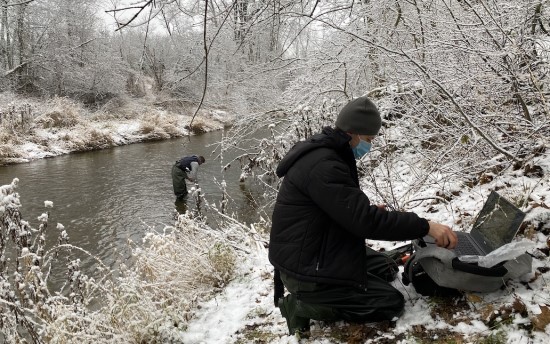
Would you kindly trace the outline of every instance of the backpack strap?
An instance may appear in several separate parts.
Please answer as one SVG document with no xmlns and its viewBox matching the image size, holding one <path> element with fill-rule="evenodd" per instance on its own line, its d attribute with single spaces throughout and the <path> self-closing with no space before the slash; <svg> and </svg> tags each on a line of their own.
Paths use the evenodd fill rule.
<svg viewBox="0 0 550 344">
<path fill-rule="evenodd" d="M 407 286 L 412 282 L 412 269 L 413 265 L 412 262 L 415 261 L 416 257 L 416 253 L 413 253 L 405 263 L 404 266 L 404 270 L 402 274 L 402 279 L 403 283 Z"/>
<path fill-rule="evenodd" d="M 489 268 L 478 266 L 480 265 L 463 262 L 457 257 L 452 260 L 452 267 L 457 270 L 473 274 L 482 276 L 501 277 L 505 276 L 509 271 L 501 264 Z"/>
</svg>

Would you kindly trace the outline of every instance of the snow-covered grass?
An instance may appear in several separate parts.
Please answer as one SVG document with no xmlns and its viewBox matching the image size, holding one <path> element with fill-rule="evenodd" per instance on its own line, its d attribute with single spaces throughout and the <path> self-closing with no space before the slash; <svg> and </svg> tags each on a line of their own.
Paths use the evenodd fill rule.
<svg viewBox="0 0 550 344">
<path fill-rule="evenodd" d="M 54 98 L 47 101 L 30 98 L 22 98 L 11 93 L 0 93 L 0 165 L 25 162 L 41 158 L 51 157 L 74 152 L 100 149 L 145 141 L 165 139 L 222 129 L 231 119 L 231 115 L 219 110 L 200 110 L 189 128 L 195 109 L 187 105 L 176 106 L 168 100 L 159 98 L 152 100 L 140 98 L 115 99 L 98 109 L 91 110 L 83 107 L 83 105 L 66 98 Z"/>
</svg>

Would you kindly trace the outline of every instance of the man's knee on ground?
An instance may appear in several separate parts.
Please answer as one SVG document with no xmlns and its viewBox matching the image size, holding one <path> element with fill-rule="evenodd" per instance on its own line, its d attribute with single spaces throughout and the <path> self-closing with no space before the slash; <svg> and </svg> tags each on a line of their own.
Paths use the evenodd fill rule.
<svg viewBox="0 0 550 344">
<path fill-rule="evenodd" d="M 391 320 L 391 318 L 401 316 L 404 310 L 405 302 L 403 294 L 397 290 L 394 290 L 394 292 L 388 294 L 387 298 L 385 303 L 388 316 L 388 320 Z"/>
<path fill-rule="evenodd" d="M 394 290 L 387 289 L 382 295 L 370 295 L 366 296 L 364 307 L 361 309 L 360 307 L 350 312 L 349 314 L 351 317 L 347 320 L 358 321 L 378 321 L 391 320 L 403 314 L 405 303 L 404 296 L 396 289 L 391 288 Z"/>
</svg>

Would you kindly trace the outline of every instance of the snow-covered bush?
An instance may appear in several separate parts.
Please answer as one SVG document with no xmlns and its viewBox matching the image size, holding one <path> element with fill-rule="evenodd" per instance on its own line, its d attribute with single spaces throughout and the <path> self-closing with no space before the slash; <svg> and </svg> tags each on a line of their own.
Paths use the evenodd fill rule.
<svg viewBox="0 0 550 344">
<path fill-rule="evenodd" d="M 0 187 L 0 315 L 1 319 L 0 326 L 5 342 L 18 342 L 25 338 L 30 339 L 35 343 L 42 342 L 42 333 L 45 325 L 59 314 L 60 307 L 68 306 L 74 312 L 78 311 L 83 300 L 76 295 L 81 295 L 82 287 L 79 282 L 84 277 L 79 277 L 75 272 L 78 268 L 78 262 L 70 262 L 73 272 L 69 272 L 70 294 L 58 293 L 52 294 L 47 286 L 49 274 L 54 263 L 60 264 L 57 258 L 62 247 L 66 246 L 68 238 L 64 230 L 60 230 L 58 243 L 50 248 L 46 245 L 45 239 L 48 226 L 48 214 L 44 213 L 38 217 L 40 224 L 38 229 L 32 228 L 27 221 L 21 218 L 19 196 L 15 191 L 19 180 L 14 179 L 12 183 Z"/>
<path fill-rule="evenodd" d="M 180 130 L 177 128 L 177 124 L 175 118 L 173 117 L 158 113 L 152 113 L 148 115 L 150 116 L 145 116 L 141 119 L 139 132 L 144 135 L 159 139 L 165 139 L 177 136 L 180 134 Z"/>
<path fill-rule="evenodd" d="M 7 133 L 4 133 L 0 132 L 0 158 L 16 158 L 20 156 L 20 152 L 19 152 L 15 149 L 13 145 L 14 141 L 15 138 L 11 135 Z"/>
<path fill-rule="evenodd" d="M 81 105 L 67 98 L 54 97 L 47 105 L 48 110 L 42 115 L 37 118 L 35 122 L 40 128 L 70 128 L 82 123 L 84 117 L 83 116 L 86 112 Z"/>
</svg>

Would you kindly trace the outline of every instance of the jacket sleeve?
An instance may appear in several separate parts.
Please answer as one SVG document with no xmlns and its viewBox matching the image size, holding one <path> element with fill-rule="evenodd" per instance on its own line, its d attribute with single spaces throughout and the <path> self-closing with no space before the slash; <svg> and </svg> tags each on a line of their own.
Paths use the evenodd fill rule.
<svg viewBox="0 0 550 344">
<path fill-rule="evenodd" d="M 305 189 L 317 206 L 342 228 L 361 238 L 370 239 L 395 241 L 400 240 L 412 240 L 428 234 L 429 226 L 428 221 L 411 212 L 387 211 L 371 204 L 368 198 L 353 180 L 348 166 L 340 160 L 326 158 L 321 160 L 309 170 L 309 178 Z"/>
<path fill-rule="evenodd" d="M 198 173 L 199 163 L 194 161 L 190 163 L 191 169 L 191 170 L 189 173 L 189 178 L 194 181 L 195 181 Z"/>
</svg>

